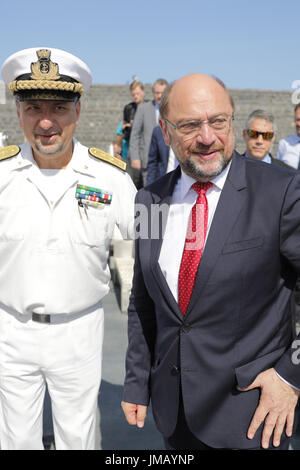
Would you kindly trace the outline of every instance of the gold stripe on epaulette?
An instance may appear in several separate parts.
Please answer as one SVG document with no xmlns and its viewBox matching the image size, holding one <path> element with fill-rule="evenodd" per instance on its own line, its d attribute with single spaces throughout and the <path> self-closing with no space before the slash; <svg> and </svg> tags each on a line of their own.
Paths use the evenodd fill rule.
<svg viewBox="0 0 300 470">
<path fill-rule="evenodd" d="M 3 160 L 11 158 L 17 155 L 20 151 L 20 147 L 16 145 L 12 145 L 8 146 L 0 148 L 0 161 Z"/>
<path fill-rule="evenodd" d="M 123 170 L 124 171 L 126 171 L 126 162 L 103 151 L 103 150 L 96 148 L 89 148 L 89 153 L 94 157 L 113 165 Z"/>
</svg>

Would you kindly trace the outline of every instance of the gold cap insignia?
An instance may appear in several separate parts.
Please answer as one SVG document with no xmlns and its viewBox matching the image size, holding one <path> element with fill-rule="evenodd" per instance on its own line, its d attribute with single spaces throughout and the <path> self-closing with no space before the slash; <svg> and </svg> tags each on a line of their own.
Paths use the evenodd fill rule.
<svg viewBox="0 0 300 470">
<path fill-rule="evenodd" d="M 89 148 L 89 153 L 94 157 L 113 165 L 119 168 L 124 171 L 126 170 L 126 162 L 103 151 L 103 150 L 96 148 Z"/>
<path fill-rule="evenodd" d="M 36 80 L 56 80 L 60 79 L 59 70 L 58 64 L 54 63 L 50 60 L 51 51 L 46 49 L 41 49 L 36 52 L 38 57 L 38 61 L 31 64 L 31 79 Z"/>
<path fill-rule="evenodd" d="M 22 75 L 10 83 L 9 84 L 9 89 L 12 94 L 17 93 L 23 93 L 23 100 L 40 99 L 62 99 L 63 97 L 62 92 L 65 93 L 65 99 L 73 101 L 76 94 L 80 95 L 84 92 L 82 83 L 78 82 L 70 77 L 59 74 L 59 68 L 58 64 L 51 61 L 51 51 L 47 49 L 41 49 L 36 51 L 38 59 L 36 62 L 31 63 L 31 73 Z M 47 95 L 49 91 L 51 94 Z"/>
</svg>

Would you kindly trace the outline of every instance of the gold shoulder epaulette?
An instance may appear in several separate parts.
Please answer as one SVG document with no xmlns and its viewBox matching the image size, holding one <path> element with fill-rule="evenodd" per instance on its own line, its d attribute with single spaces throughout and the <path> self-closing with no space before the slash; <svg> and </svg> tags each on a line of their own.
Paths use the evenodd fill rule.
<svg viewBox="0 0 300 470">
<path fill-rule="evenodd" d="M 126 162 L 115 157 L 107 153 L 100 149 L 92 147 L 93 148 L 89 148 L 89 153 L 94 157 L 113 165 L 123 170 L 124 171 L 126 171 Z"/>
<path fill-rule="evenodd" d="M 0 148 L 0 161 L 3 160 L 11 158 L 17 155 L 20 151 L 20 147 L 16 145 L 12 145 L 8 146 Z"/>
</svg>

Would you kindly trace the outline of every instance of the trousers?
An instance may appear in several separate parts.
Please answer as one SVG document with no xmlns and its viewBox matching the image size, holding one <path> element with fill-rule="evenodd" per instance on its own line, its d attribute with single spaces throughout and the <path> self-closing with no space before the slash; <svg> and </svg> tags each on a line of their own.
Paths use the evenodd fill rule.
<svg viewBox="0 0 300 470">
<path fill-rule="evenodd" d="M 10 313 L 0 308 L 0 396 L 3 419 L 1 426 L 1 450 L 42 450 L 43 407 L 46 385 L 47 384 L 51 400 L 55 445 L 57 450 L 90 450 L 95 449 L 97 399 L 101 380 L 101 361 L 104 325 L 104 313 L 101 306 L 86 314 L 77 316 L 73 319 L 46 324 L 35 322 L 27 316 Z"/>
</svg>

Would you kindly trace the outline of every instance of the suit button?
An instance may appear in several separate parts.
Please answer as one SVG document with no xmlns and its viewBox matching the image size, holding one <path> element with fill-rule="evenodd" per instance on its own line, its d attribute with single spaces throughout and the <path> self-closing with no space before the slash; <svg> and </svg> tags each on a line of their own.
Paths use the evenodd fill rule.
<svg viewBox="0 0 300 470">
<path fill-rule="evenodd" d="M 175 375 L 174 376 L 178 374 L 180 371 L 179 367 L 174 364 L 170 364 L 171 374 L 171 375 Z"/>
<path fill-rule="evenodd" d="M 185 324 L 181 327 L 181 332 L 184 333 L 189 333 L 190 329 L 191 331 L 191 326 L 187 323 Z"/>
</svg>

